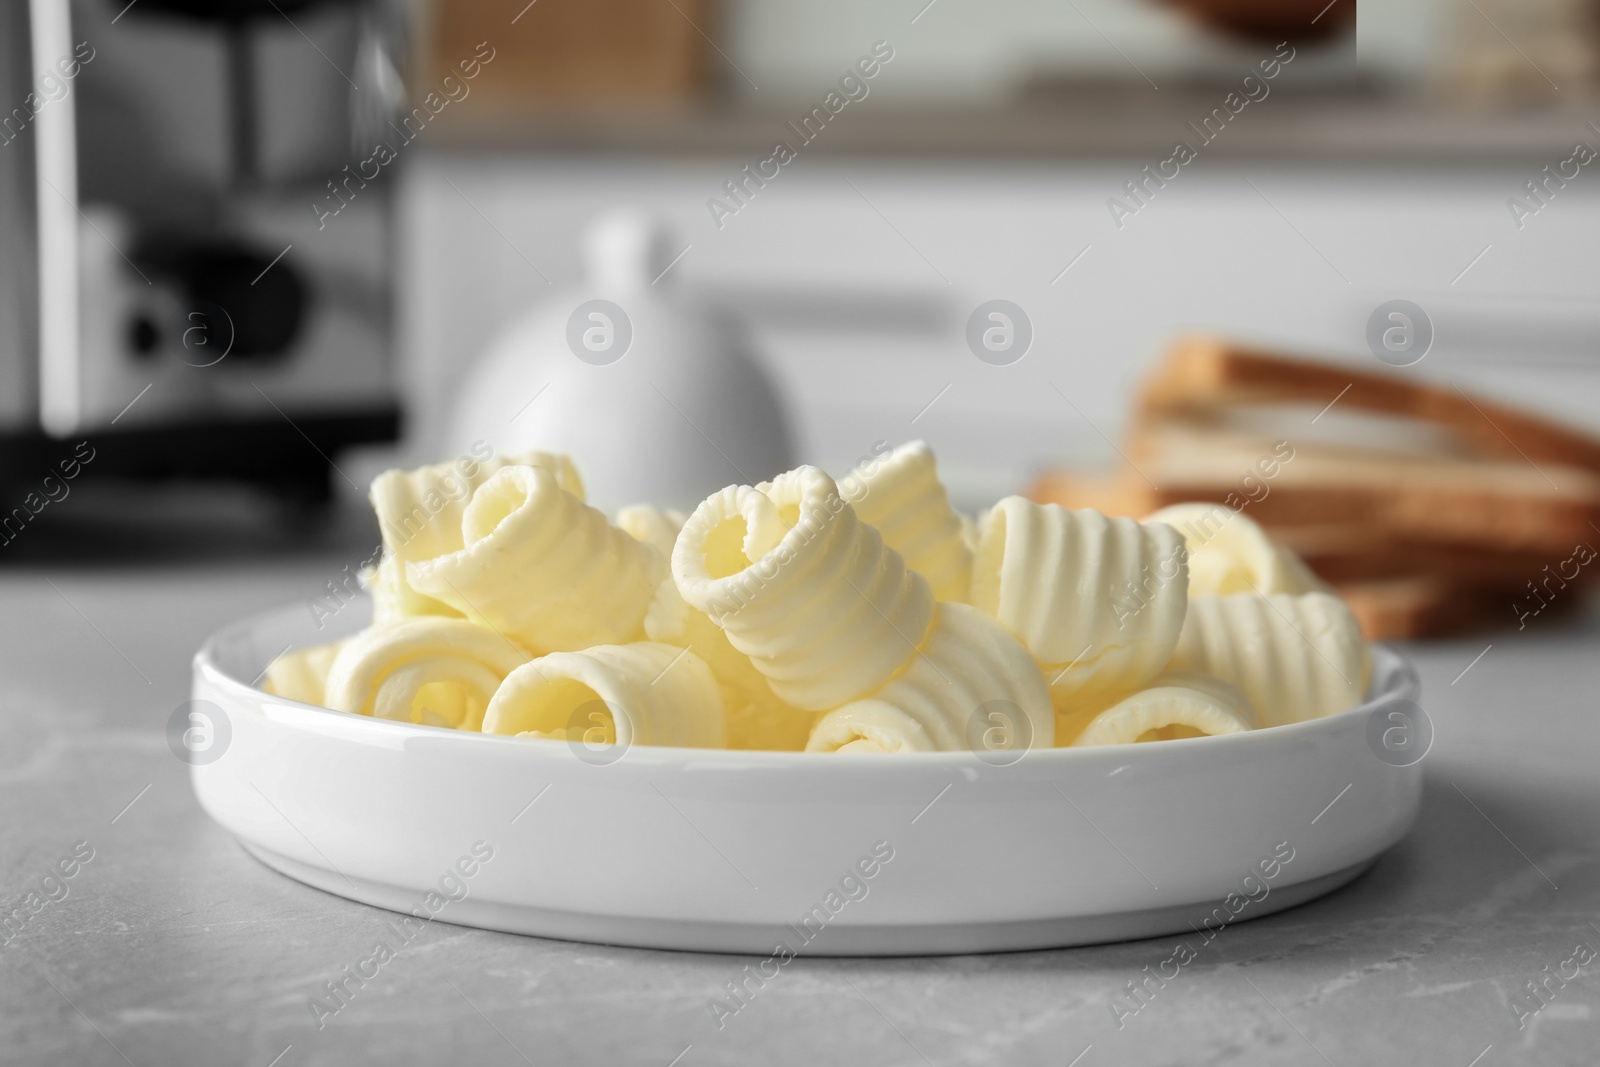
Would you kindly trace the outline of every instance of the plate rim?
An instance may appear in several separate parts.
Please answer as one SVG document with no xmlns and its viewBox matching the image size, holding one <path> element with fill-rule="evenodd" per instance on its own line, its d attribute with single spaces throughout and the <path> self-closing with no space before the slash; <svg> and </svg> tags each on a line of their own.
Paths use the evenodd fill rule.
<svg viewBox="0 0 1600 1067">
<path fill-rule="evenodd" d="M 1420 679 L 1412 662 L 1390 643 L 1367 643 L 1371 662 L 1368 696 L 1359 704 L 1329 716 L 1232 734 L 1167 740 L 1158 745 L 1053 746 L 1020 750 L 1025 754 L 1007 762 L 982 761 L 998 770 L 1021 765 L 1067 766 L 1105 758 L 1108 753 L 1128 754 L 1128 749 L 1142 749 L 1147 755 L 1132 758 L 1166 758 L 1160 755 L 1190 751 L 1196 744 L 1219 756 L 1231 750 L 1248 752 L 1251 746 L 1271 745 L 1301 737 L 1341 731 L 1349 719 L 1368 715 L 1398 700 L 1415 700 L 1420 694 Z M 439 739 L 447 737 L 460 744 L 513 746 L 534 760 L 576 758 L 568 742 L 481 733 L 356 715 L 270 693 L 224 670 L 218 661 L 219 646 L 233 637 L 288 615 L 297 601 L 248 614 L 215 630 L 201 645 L 191 660 L 195 685 L 203 680 L 266 714 L 273 703 L 300 716 L 309 711 L 344 726 L 340 733 L 350 740 L 365 740 L 358 735 L 369 730 L 377 741 L 399 738 Z M 829 754 L 800 751 L 726 749 L 632 744 L 625 749 L 626 758 L 664 765 L 722 763 L 746 765 L 752 762 L 779 767 L 800 765 L 838 767 L 860 765 L 880 776 L 888 766 L 926 768 L 948 765 L 970 766 L 977 754 L 970 750 L 900 753 L 854 753 L 849 760 L 820 761 Z M 1382 691 L 1371 689 L 1381 676 L 1389 682 Z M 280 725 L 306 728 L 312 724 L 280 721 Z"/>
</svg>

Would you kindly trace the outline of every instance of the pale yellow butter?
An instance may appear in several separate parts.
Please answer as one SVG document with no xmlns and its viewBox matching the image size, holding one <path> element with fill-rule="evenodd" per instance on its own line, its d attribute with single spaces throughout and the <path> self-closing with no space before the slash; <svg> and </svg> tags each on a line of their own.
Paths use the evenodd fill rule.
<svg viewBox="0 0 1600 1067">
<path fill-rule="evenodd" d="M 862 520 L 879 528 L 885 544 L 902 554 L 908 566 L 925 576 L 939 601 L 966 602 L 971 578 L 972 552 L 963 535 L 963 518 L 951 506 L 945 488 L 939 480 L 935 456 L 924 441 L 903 443 L 885 457 L 865 460 L 839 481 L 840 492 Z"/>
<path fill-rule="evenodd" d="M 1197 596 L 1190 598 L 1188 617 L 1171 661 L 1172 668 L 1197 671 L 1223 679 L 1239 688 L 1256 708 L 1261 726 L 1275 726 L 1334 714 L 1360 703 L 1367 689 L 1368 657 L 1358 623 L 1346 605 L 1336 596 L 1316 592 L 1303 594 Z"/>
<path fill-rule="evenodd" d="M 332 662 L 327 677 L 324 703 L 332 709 L 411 722 L 421 722 L 477 730 L 488 702 L 504 677 L 529 658 L 526 651 L 492 630 L 461 619 L 424 616 L 369 628 L 346 641 Z"/>
<path fill-rule="evenodd" d="M 1070 743 L 1076 746 L 1093 746 L 1236 733 L 1255 728 L 1256 714 L 1247 697 L 1236 687 L 1217 678 L 1190 671 L 1166 671 L 1152 679 L 1150 685 L 1094 716 Z"/>
<path fill-rule="evenodd" d="M 476 490 L 461 519 L 464 547 L 458 551 L 405 565 L 410 586 L 538 653 L 577 650 L 597 644 L 614 644 L 643 639 L 643 617 L 667 566 L 659 552 L 610 524 L 606 516 L 561 487 L 556 476 L 539 467 L 511 466 L 496 472 Z"/>
<path fill-rule="evenodd" d="M 722 748 L 726 741 L 724 709 L 716 681 L 707 665 L 689 651 L 661 643 L 643 642 L 625 645 L 602 645 L 575 652 L 552 653 L 522 665 L 508 675 L 491 700 L 483 720 L 483 732 L 598 744 L 608 743 Z"/>
<path fill-rule="evenodd" d="M 974 566 L 971 603 L 1016 633 L 1040 664 L 1059 709 L 1093 706 L 1143 685 L 1166 665 L 1178 640 L 1185 614 L 1187 573 L 1183 541 L 1175 530 L 1160 524 L 1145 526 L 1130 519 L 1110 518 L 1091 510 L 1071 510 L 1014 496 L 1000 500 L 984 519 Z"/>
<path fill-rule="evenodd" d="M 774 480 L 770 496 L 751 486 L 732 486 L 710 497 L 690 516 L 676 543 L 671 570 L 684 600 L 723 629 L 732 645 L 748 656 L 778 697 L 796 708 L 820 712 L 872 693 L 910 660 L 932 623 L 935 602 L 926 579 L 907 568 L 901 555 L 884 545 L 878 530 L 860 520 L 828 475 L 814 467 L 801 467 Z"/>
<path fill-rule="evenodd" d="M 978 750 L 995 751 L 1031 747 L 1050 747 L 1054 741 L 1054 715 L 1044 678 L 1026 648 L 1002 626 L 968 605 L 941 603 L 930 637 L 904 671 L 868 697 L 821 715 L 806 747 L 813 752 L 878 750 L 888 752 Z"/>
<path fill-rule="evenodd" d="M 614 524 L 636 539 L 655 548 L 666 559 L 670 559 L 676 538 L 687 518 L 684 513 L 675 509 L 661 509 L 649 504 L 636 504 L 623 507 L 618 512 Z"/>
<path fill-rule="evenodd" d="M 267 669 L 263 683 L 264 691 L 290 699 L 316 705 L 324 704 L 326 678 L 333 662 L 344 642 L 336 641 L 286 652 L 274 659 Z"/>
<path fill-rule="evenodd" d="M 1322 592 L 1330 591 L 1294 552 L 1274 542 L 1256 522 L 1237 511 L 1216 503 L 1182 503 L 1161 509 L 1140 520 L 1146 524 L 1163 523 L 1177 530 L 1183 536 L 1188 551 L 1189 595 L 1223 595 L 1254 592 L 1260 594 Z"/>
<path fill-rule="evenodd" d="M 369 495 L 383 538 L 384 555 L 371 586 L 375 604 L 374 618 L 379 621 L 419 614 L 457 615 L 459 611 L 409 586 L 404 565 L 462 550 L 462 517 L 476 489 L 502 468 L 509 466 L 533 466 L 549 470 L 564 489 L 583 500 L 583 484 L 570 458 L 557 453 L 531 452 L 506 456 L 470 457 L 413 469 L 384 471 L 373 480 Z"/>
</svg>

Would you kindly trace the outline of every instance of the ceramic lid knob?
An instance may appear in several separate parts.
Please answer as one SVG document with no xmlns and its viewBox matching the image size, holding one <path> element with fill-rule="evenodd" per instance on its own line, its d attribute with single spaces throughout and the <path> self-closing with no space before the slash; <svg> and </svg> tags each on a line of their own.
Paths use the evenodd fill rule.
<svg viewBox="0 0 1600 1067">
<path fill-rule="evenodd" d="M 611 211 L 599 217 L 586 229 L 583 239 L 583 260 L 590 283 L 599 290 L 622 293 L 649 289 L 657 279 L 667 282 L 663 275 L 680 249 L 675 248 L 674 235 L 664 223 L 635 209 L 622 208 Z"/>
</svg>

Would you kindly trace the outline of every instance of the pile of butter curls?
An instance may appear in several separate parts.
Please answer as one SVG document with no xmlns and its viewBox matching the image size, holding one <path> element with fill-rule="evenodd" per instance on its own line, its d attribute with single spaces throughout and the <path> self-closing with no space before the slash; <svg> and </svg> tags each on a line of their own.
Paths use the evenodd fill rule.
<svg viewBox="0 0 1600 1067">
<path fill-rule="evenodd" d="M 346 640 L 286 653 L 268 667 L 268 692 L 350 713 L 461 730 L 573 743 L 863 753 L 894 753 L 1119 744 L 1234 733 L 1330 715 L 1360 703 L 1367 687 L 1368 655 L 1352 613 L 1299 560 L 1243 515 L 1216 504 L 1175 504 L 1139 521 L 1007 497 L 974 520 L 953 510 L 930 448 L 919 441 L 880 451 L 839 480 L 806 465 L 757 486 L 732 485 L 703 500 L 691 515 L 635 504 L 611 519 L 585 502 L 584 487 L 569 457 L 544 452 L 383 473 L 371 487 L 385 552 L 367 580 L 375 608 L 372 625 Z"/>
</svg>

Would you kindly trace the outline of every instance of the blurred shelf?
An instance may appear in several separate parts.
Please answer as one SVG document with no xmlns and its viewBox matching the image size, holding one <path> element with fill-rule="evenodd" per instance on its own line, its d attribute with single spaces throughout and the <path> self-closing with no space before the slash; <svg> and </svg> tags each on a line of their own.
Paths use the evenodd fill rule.
<svg viewBox="0 0 1600 1067">
<path fill-rule="evenodd" d="M 788 122 L 806 113 L 803 102 L 781 111 L 706 107 L 698 110 L 537 112 L 491 104 L 456 110 L 429 135 L 433 149 L 455 152 L 551 152 L 593 154 L 727 155 L 754 160 L 766 158 L 780 139 L 809 154 L 898 157 L 1042 158 L 1167 158 L 1180 138 L 1199 148 L 1201 138 L 1191 126 L 1219 106 L 1228 89 L 1097 93 L 990 108 L 848 108 L 802 149 Z M 1552 161 L 1566 156 L 1578 140 L 1600 142 L 1600 98 L 1586 98 L 1558 108 L 1472 109 L 1376 96 L 1280 95 L 1249 105 L 1200 152 L 1205 156 L 1332 160 L 1389 159 L 1400 161 Z"/>
</svg>

